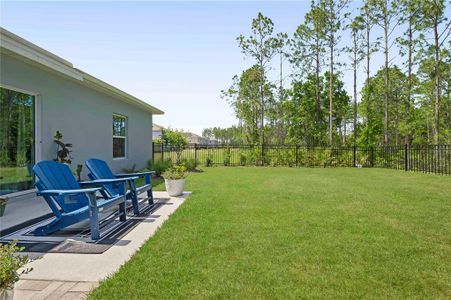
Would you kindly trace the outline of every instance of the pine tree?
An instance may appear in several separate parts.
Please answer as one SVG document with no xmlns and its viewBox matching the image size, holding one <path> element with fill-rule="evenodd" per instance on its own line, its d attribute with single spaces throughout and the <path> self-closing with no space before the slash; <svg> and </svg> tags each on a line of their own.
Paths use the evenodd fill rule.
<svg viewBox="0 0 451 300">
<path fill-rule="evenodd" d="M 267 66 L 275 55 L 276 55 L 278 42 L 277 38 L 273 35 L 274 27 L 272 20 L 261 13 L 258 13 L 257 17 L 253 19 L 251 28 L 252 34 L 248 37 L 241 35 L 237 38 L 237 40 L 242 51 L 246 56 L 251 57 L 256 61 L 262 74 L 262 79 L 266 79 Z M 265 145 L 265 131 L 264 127 L 265 111 L 265 83 L 263 80 L 260 84 L 260 105 L 261 107 L 260 112 L 261 144 Z"/>
<path fill-rule="evenodd" d="M 328 142 L 331 147 L 333 144 L 333 134 L 334 130 L 333 121 L 334 114 L 333 99 L 333 93 L 335 64 L 335 55 L 339 55 L 339 51 L 336 48 L 340 39 L 338 33 L 342 28 L 342 22 L 347 15 L 343 13 L 350 0 L 320 0 L 320 8 L 324 11 L 325 19 L 325 32 L 329 54 L 329 73 L 328 71 L 329 79 L 329 119 Z"/>
<path fill-rule="evenodd" d="M 359 64 L 363 59 L 365 54 L 364 49 L 365 43 L 365 38 L 363 32 L 365 28 L 363 19 L 361 16 L 357 16 L 350 20 L 350 23 L 346 27 L 351 33 L 352 46 L 345 48 L 349 55 L 350 56 L 351 64 L 353 71 L 353 103 L 353 131 L 354 145 L 357 140 L 357 81 L 357 69 Z"/>
<path fill-rule="evenodd" d="M 304 79 L 310 76 L 311 72 L 315 74 L 315 120 L 317 127 L 322 123 L 321 98 L 320 76 L 325 60 L 324 58 L 325 54 L 326 36 L 325 34 L 326 18 L 324 10 L 319 5 L 319 1 L 315 0 L 311 0 L 311 10 L 306 14 L 304 23 L 298 26 L 291 41 L 291 56 L 290 61 L 300 72 L 297 77 L 297 79 Z M 313 142 L 317 143 L 318 141 Z"/>
<path fill-rule="evenodd" d="M 369 0 L 368 2 L 369 10 L 373 16 L 375 23 L 381 27 L 384 33 L 383 36 L 383 48 L 385 61 L 384 65 L 385 71 L 384 84 L 385 82 L 385 91 L 384 96 L 385 100 L 384 119 L 384 144 L 388 146 L 389 142 L 390 104 L 391 103 L 389 69 L 390 65 L 390 58 L 389 56 L 392 45 L 393 33 L 398 21 L 396 8 L 394 5 L 394 1 L 390 0 Z"/>
</svg>

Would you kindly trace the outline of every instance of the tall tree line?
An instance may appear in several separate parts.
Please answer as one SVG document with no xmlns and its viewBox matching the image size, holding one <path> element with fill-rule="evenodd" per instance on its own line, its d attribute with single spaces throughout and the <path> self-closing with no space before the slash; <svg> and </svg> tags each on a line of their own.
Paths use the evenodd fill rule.
<svg viewBox="0 0 451 300">
<path fill-rule="evenodd" d="M 450 39 L 451 25 L 448 19 L 450 0 L 365 0 L 357 4 L 347 0 L 311 0 L 310 9 L 306 14 L 303 21 L 293 33 L 277 33 L 272 19 L 260 13 L 252 21 L 250 35 L 240 35 L 237 39 L 238 45 L 245 57 L 252 61 L 252 66 L 233 78 L 232 85 L 221 93 L 234 109 L 239 125 L 225 131 L 231 136 L 223 140 L 249 144 L 291 143 L 310 145 L 363 145 L 367 146 L 400 144 L 451 143 L 451 103 L 450 94 L 451 44 Z M 284 59 L 290 63 L 292 71 L 288 85 L 283 74 Z M 352 87 L 352 91 L 345 90 L 344 75 L 352 71 L 352 80 L 346 79 Z M 374 64 L 378 57 L 383 62 L 378 69 Z"/>
</svg>

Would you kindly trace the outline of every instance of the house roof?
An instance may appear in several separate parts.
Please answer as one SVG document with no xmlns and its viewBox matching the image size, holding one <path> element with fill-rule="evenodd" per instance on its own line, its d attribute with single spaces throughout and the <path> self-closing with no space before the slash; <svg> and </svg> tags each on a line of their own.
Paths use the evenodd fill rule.
<svg viewBox="0 0 451 300">
<path fill-rule="evenodd" d="M 160 125 L 153 123 L 153 125 L 152 130 L 155 131 L 159 131 L 163 129 L 164 129 L 164 127 Z"/>
<path fill-rule="evenodd" d="M 199 138 L 204 139 L 203 137 L 194 133 L 190 132 L 184 132 L 185 136 L 191 138 Z"/>
<path fill-rule="evenodd" d="M 56 72 L 60 75 L 79 81 L 83 84 L 97 90 L 117 98 L 123 101 L 141 108 L 154 114 L 164 114 L 164 112 L 157 108 L 99 79 L 81 70 L 76 68 L 68 61 L 30 42 L 20 37 L 1 27 L 0 28 L 0 44 L 1 52 L 10 54 L 19 59 L 28 61 Z"/>
</svg>

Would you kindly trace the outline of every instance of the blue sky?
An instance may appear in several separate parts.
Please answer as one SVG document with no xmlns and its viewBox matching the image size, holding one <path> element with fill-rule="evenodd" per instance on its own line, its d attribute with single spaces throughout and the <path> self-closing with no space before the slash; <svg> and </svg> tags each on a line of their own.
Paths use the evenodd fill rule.
<svg viewBox="0 0 451 300">
<path fill-rule="evenodd" d="M 166 126 L 188 130 L 200 134 L 203 128 L 217 126 L 225 127 L 236 123 L 232 110 L 226 102 L 220 98 L 220 90 L 230 87 L 232 77 L 252 64 L 251 60 L 244 60 L 235 40 L 239 34 L 249 34 L 252 19 L 260 11 L 271 18 L 275 24 L 275 30 L 292 34 L 309 8 L 309 1 L 271 2 L 216 2 L 212 1 L 196 2 L 9 2 L 1 1 L 1 26 L 42 47 L 70 61 L 77 67 L 165 111 L 165 115 L 155 117 L 154 122 Z M 345 72 L 346 87 L 351 88 L 351 74 Z M 382 62 L 379 56 L 374 61 L 375 67 Z"/>
</svg>

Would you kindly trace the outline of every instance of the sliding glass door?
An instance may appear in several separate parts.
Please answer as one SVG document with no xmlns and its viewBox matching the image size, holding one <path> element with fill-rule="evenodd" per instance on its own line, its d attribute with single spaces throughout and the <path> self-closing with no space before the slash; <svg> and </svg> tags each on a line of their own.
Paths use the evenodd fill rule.
<svg viewBox="0 0 451 300">
<path fill-rule="evenodd" d="M 1 97 L 0 100 L 0 195 L 6 194 L 23 190 L 29 189 L 33 187 L 33 178 L 31 170 L 34 163 L 34 112 L 35 98 L 34 96 L 4 88 L 0 88 Z"/>
</svg>

